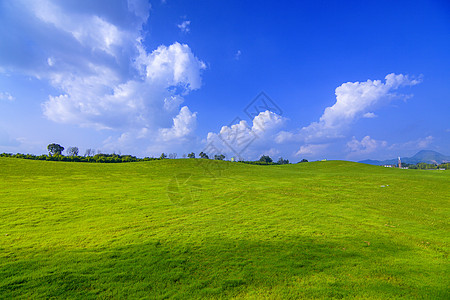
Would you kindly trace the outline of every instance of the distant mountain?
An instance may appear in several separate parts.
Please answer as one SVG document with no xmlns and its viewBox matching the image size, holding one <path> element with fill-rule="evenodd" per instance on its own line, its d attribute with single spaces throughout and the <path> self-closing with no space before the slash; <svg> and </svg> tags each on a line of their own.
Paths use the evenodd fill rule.
<svg viewBox="0 0 450 300">
<path fill-rule="evenodd" d="M 420 162 L 441 164 L 442 163 L 450 162 L 450 157 L 442 154 L 435 151 L 427 150 L 423 150 L 418 152 L 418 153 L 411 157 L 401 157 L 402 163 L 415 164 Z M 398 157 L 393 159 L 383 160 L 384 161 L 377 160 L 373 160 L 367 159 L 369 160 L 358 161 L 362 163 L 374 165 L 397 164 L 398 162 Z"/>
</svg>

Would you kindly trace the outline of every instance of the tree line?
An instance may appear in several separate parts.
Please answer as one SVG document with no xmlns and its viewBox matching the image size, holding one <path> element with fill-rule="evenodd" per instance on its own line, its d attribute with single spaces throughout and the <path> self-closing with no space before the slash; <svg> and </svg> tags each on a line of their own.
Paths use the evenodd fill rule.
<svg viewBox="0 0 450 300">
<path fill-rule="evenodd" d="M 409 169 L 418 169 L 427 170 L 440 169 L 444 169 L 449 170 L 450 168 L 450 163 L 433 164 L 427 163 L 422 163 L 412 164 L 402 163 L 402 167 L 406 167 Z"/>
<path fill-rule="evenodd" d="M 1 153 L 0 157 L 6 157 L 36 160 L 54 161 L 77 162 L 104 163 L 113 163 L 132 162 L 147 161 L 167 159 L 177 159 L 177 153 L 162 153 L 159 158 L 149 157 L 140 158 L 131 155 L 111 154 L 105 154 L 98 151 L 96 155 L 95 149 L 87 149 L 84 156 L 79 155 L 79 147 L 69 147 L 66 151 L 67 155 L 62 154 L 65 148 L 59 144 L 55 143 L 51 143 L 47 147 L 49 154 L 37 155 L 16 153 L 18 154 L 6 153 Z M 248 164 L 261 165 L 279 165 L 290 164 L 289 160 L 281 157 L 275 162 L 267 155 L 262 155 L 258 161 L 252 161 L 236 160 L 232 157 L 231 161 L 235 161 Z M 225 160 L 226 156 L 222 154 L 216 154 L 210 158 L 210 156 L 203 152 L 199 152 L 199 158 L 203 159 Z M 196 158 L 195 152 L 187 153 L 187 158 L 192 159 Z M 308 162 L 305 158 L 299 162 Z M 186 158 L 185 154 L 182 158 Z"/>
</svg>

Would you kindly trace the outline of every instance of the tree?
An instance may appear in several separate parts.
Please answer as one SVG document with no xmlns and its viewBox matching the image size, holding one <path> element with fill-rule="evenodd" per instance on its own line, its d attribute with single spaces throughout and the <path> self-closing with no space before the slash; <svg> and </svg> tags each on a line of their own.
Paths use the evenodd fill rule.
<svg viewBox="0 0 450 300">
<path fill-rule="evenodd" d="M 308 162 L 308 160 L 307 159 L 303 159 L 299 162 L 301 163 Z"/>
<path fill-rule="evenodd" d="M 86 156 L 84 157 L 91 156 L 95 155 L 95 149 L 91 149 L 90 148 L 86 149 L 86 151 L 84 156 Z"/>
<path fill-rule="evenodd" d="M 214 158 L 216 160 L 224 160 L 225 159 L 225 155 L 221 154 L 219 155 L 215 155 Z"/>
<path fill-rule="evenodd" d="M 78 147 L 69 147 L 67 150 L 67 154 L 70 156 L 78 156 L 79 151 Z"/>
<path fill-rule="evenodd" d="M 64 147 L 61 146 L 61 145 L 54 143 L 50 144 L 49 144 L 47 148 L 49 152 L 49 154 L 53 156 L 54 155 L 61 155 L 62 151 L 64 151 Z"/>
<path fill-rule="evenodd" d="M 270 163 L 274 162 L 273 161 L 270 157 L 266 155 L 262 155 L 259 160 L 261 162 Z"/>
<path fill-rule="evenodd" d="M 164 153 L 163 152 L 159 158 L 160 159 L 166 159 L 167 157 L 168 156 Z"/>
<path fill-rule="evenodd" d="M 289 164 L 289 160 L 285 159 L 284 160 L 281 156 L 277 162 L 277 164 L 283 165 L 284 164 Z"/>
<path fill-rule="evenodd" d="M 195 154 L 196 153 L 192 152 L 188 154 L 187 157 L 190 158 L 195 158 Z"/>
<path fill-rule="evenodd" d="M 206 153 L 202 152 L 200 152 L 199 156 L 201 157 L 199 158 L 205 159 L 209 159 L 208 155 Z"/>
</svg>

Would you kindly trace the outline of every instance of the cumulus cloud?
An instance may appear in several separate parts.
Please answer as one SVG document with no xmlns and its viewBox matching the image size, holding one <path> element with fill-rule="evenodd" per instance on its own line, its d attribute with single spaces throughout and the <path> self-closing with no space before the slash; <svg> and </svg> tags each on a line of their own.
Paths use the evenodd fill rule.
<svg viewBox="0 0 450 300">
<path fill-rule="evenodd" d="M 6 92 L 0 92 L 0 100 L 14 101 L 15 100 L 15 96 L 14 98 L 10 93 Z"/>
<path fill-rule="evenodd" d="M 6 6 L 7 15 L 20 15 L 24 22 L 20 23 L 14 18 L 4 21 L 13 29 L 20 25 L 21 29 L 36 47 L 29 47 L 16 42 L 23 39 L 12 39 L 10 34 L 2 40 L 8 45 L 0 59 L 0 66 L 7 71 L 19 72 L 49 82 L 57 92 L 50 95 L 46 101 L 42 103 L 43 114 L 51 121 L 101 129 L 109 129 L 119 134 L 115 137 L 111 136 L 105 143 L 112 146 L 113 142 L 122 143 L 131 139 L 151 142 L 159 139 L 166 140 L 190 135 L 195 127 L 196 113 L 192 113 L 187 106 L 181 107 L 186 94 L 201 87 L 201 73 L 207 66 L 195 56 L 188 45 L 176 42 L 170 45 L 162 45 L 153 50 L 146 48 L 142 29 L 149 16 L 150 7 L 147 0 L 100 1 L 81 3 L 63 2 L 45 0 L 38 2 L 19 1 Z M 184 27 L 188 31 L 189 20 Z"/>
<path fill-rule="evenodd" d="M 354 154 L 366 154 L 371 153 L 377 150 L 381 147 L 386 147 L 388 142 L 384 141 L 378 141 L 374 139 L 373 140 L 370 136 L 366 136 L 359 141 L 353 136 L 351 141 L 347 142 L 347 148 Z"/>
<path fill-rule="evenodd" d="M 286 118 L 268 110 L 266 110 L 255 116 L 249 125 L 246 120 L 237 119 L 229 125 L 222 127 L 219 133 L 209 132 L 206 141 L 208 150 L 212 152 L 223 153 L 241 158 L 249 159 L 250 157 L 254 158 L 265 153 L 273 153 L 277 152 L 270 145 L 274 143 L 275 134 L 286 121 Z"/>
<path fill-rule="evenodd" d="M 179 113 L 173 120 L 173 124 L 171 128 L 160 128 L 160 134 L 163 140 L 165 141 L 182 138 L 187 136 L 192 133 L 195 128 L 196 124 L 196 113 L 192 113 L 187 106 L 181 108 Z"/>
<path fill-rule="evenodd" d="M 368 80 L 364 82 L 347 82 L 336 88 L 335 92 L 336 96 L 336 101 L 334 105 L 326 108 L 319 121 L 314 122 L 295 133 L 281 132 L 277 138 L 277 142 L 281 143 L 289 140 L 302 141 L 309 143 L 316 143 L 325 142 L 333 139 L 345 137 L 345 132 L 349 129 L 350 125 L 362 117 L 367 118 L 372 118 L 376 116 L 371 110 L 394 98 L 403 96 L 394 93 L 394 91 L 401 87 L 419 84 L 421 80 L 411 79 L 406 75 L 390 73 L 386 76 L 384 84 L 381 80 Z"/>
<path fill-rule="evenodd" d="M 392 92 L 402 86 L 415 85 L 420 81 L 410 79 L 406 76 L 401 74 L 397 75 L 392 73 L 385 76 L 385 84 L 378 80 L 368 80 L 365 82 L 347 82 L 338 87 L 335 92 L 336 96 L 336 102 L 332 107 L 327 107 L 318 122 L 314 122 L 301 130 L 306 134 L 306 140 L 311 140 L 323 138 L 341 137 L 343 132 L 350 124 L 363 116 L 371 109 L 382 101 L 393 97 Z"/>
<path fill-rule="evenodd" d="M 191 21 L 187 20 L 186 20 L 176 26 L 182 31 L 182 32 L 187 33 L 190 31 L 190 26 L 189 28 Z"/>
</svg>

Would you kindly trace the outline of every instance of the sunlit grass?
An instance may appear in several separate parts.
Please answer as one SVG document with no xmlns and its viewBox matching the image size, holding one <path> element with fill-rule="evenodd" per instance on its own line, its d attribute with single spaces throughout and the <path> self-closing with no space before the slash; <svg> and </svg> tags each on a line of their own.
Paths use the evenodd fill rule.
<svg viewBox="0 0 450 300">
<path fill-rule="evenodd" d="M 35 161 L 2 158 L 0 165 L 0 298 L 98 298 L 230 298 L 327 298 L 331 297 L 382 298 L 449 298 L 448 235 L 450 172 L 391 169 L 340 161 L 319 162 L 277 166 L 259 166 L 188 159 L 116 164 L 96 164 Z"/>
</svg>

